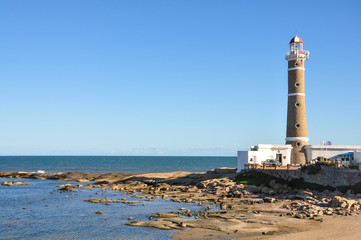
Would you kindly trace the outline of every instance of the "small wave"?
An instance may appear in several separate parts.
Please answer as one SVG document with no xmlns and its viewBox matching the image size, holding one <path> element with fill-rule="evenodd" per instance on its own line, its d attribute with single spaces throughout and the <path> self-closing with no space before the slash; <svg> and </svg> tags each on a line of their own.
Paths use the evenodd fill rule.
<svg viewBox="0 0 361 240">
<path fill-rule="evenodd" d="M 39 170 L 35 173 L 45 173 L 45 171 L 43 170 Z"/>
</svg>

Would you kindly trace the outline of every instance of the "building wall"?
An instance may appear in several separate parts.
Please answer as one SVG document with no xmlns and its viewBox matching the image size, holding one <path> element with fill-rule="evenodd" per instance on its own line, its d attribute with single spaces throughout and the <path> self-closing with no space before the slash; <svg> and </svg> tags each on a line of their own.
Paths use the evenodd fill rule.
<svg viewBox="0 0 361 240">
<path fill-rule="evenodd" d="M 268 159 L 271 159 L 276 160 L 276 155 L 278 154 L 282 154 L 282 160 L 281 164 L 284 165 L 290 164 L 291 160 L 291 148 L 276 146 L 278 145 L 266 145 L 260 144 L 257 150 L 247 151 L 238 151 L 237 155 L 238 161 L 237 159 L 238 164 L 237 169 L 238 172 L 244 169 L 244 165 L 247 164 L 261 164 Z"/>
<path fill-rule="evenodd" d="M 237 154 L 237 172 L 240 172 L 243 168 L 244 170 L 244 165 L 248 163 L 249 161 L 249 152 L 251 151 L 238 151 Z"/>
<path fill-rule="evenodd" d="M 314 160 L 318 157 L 322 157 L 332 159 L 336 158 L 338 154 L 344 154 L 350 152 L 354 152 L 361 151 L 361 146 L 355 145 L 332 145 L 328 146 L 316 145 L 307 145 L 309 146 L 305 146 L 306 152 L 306 156 L 308 161 Z"/>
<path fill-rule="evenodd" d="M 357 163 L 361 163 L 361 151 L 356 151 L 358 152 L 354 152 L 354 162 Z"/>
</svg>

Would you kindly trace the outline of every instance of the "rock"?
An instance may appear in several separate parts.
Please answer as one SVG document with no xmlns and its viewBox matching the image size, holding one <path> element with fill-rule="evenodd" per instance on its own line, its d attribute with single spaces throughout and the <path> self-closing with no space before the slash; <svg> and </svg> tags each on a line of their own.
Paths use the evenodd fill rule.
<svg viewBox="0 0 361 240">
<path fill-rule="evenodd" d="M 153 215 L 149 216 L 153 219 L 156 218 L 175 218 L 180 216 L 180 214 L 178 213 L 160 213 L 158 214 Z"/>
<path fill-rule="evenodd" d="M 200 182 L 196 184 L 196 187 L 200 189 L 203 189 L 207 187 L 207 186 L 204 182 Z"/>
<path fill-rule="evenodd" d="M 271 190 L 267 187 L 262 187 L 261 189 L 261 193 L 268 194 L 268 192 Z"/>
<path fill-rule="evenodd" d="M 236 169 L 235 168 L 221 167 L 219 168 L 213 169 L 207 172 L 207 173 L 214 174 L 231 174 L 236 173 Z"/>
<path fill-rule="evenodd" d="M 72 187 L 72 185 L 68 183 L 66 184 L 58 185 L 57 187 L 61 188 L 68 187 Z"/>
<path fill-rule="evenodd" d="M 266 198 L 263 198 L 263 201 L 266 203 L 273 203 L 277 200 L 274 198 L 268 197 L 264 197 Z"/>
<path fill-rule="evenodd" d="M 96 214 L 102 214 L 102 211 L 97 211 Z"/>
<path fill-rule="evenodd" d="M 78 179 L 77 181 L 82 183 L 86 183 L 90 181 L 86 179 Z"/>
<path fill-rule="evenodd" d="M 274 188 L 276 184 L 276 181 L 275 180 L 271 180 L 269 183 L 269 186 L 272 188 Z"/>
<path fill-rule="evenodd" d="M 64 184 L 67 185 L 59 189 L 60 192 L 77 192 L 76 189 L 75 191 L 72 185 L 69 185 L 71 186 Z"/>
<path fill-rule="evenodd" d="M 303 214 L 301 214 L 297 213 L 296 215 L 295 213 L 295 218 L 304 219 L 307 217 Z"/>
<path fill-rule="evenodd" d="M 336 190 L 332 193 L 337 196 L 341 196 L 342 194 L 340 191 Z"/>
<path fill-rule="evenodd" d="M 26 182 L 15 181 L 9 182 L 5 181 L 0 184 L 4 186 L 8 186 L 23 185 L 30 185 L 30 184 Z"/>
<path fill-rule="evenodd" d="M 181 208 L 178 210 L 185 210 L 185 208 Z"/>
<path fill-rule="evenodd" d="M 270 190 L 268 193 L 268 195 L 274 196 L 275 194 L 276 196 L 276 192 L 274 190 Z"/>
<path fill-rule="evenodd" d="M 228 206 L 227 204 L 223 203 L 220 204 L 220 209 L 223 210 L 227 210 Z"/>
<path fill-rule="evenodd" d="M 103 198 L 93 198 L 91 199 L 87 199 L 83 201 L 94 203 L 122 203 L 129 204 L 142 203 L 142 201 L 132 201 L 118 200 Z"/>
<path fill-rule="evenodd" d="M 238 186 L 237 184 L 238 188 L 244 188 L 246 186 L 243 184 L 238 184 Z"/>
<path fill-rule="evenodd" d="M 197 186 L 193 186 L 193 187 L 186 189 L 190 192 L 197 191 L 198 190 Z"/>
<path fill-rule="evenodd" d="M 246 187 L 247 190 L 254 193 L 260 193 L 262 188 L 261 187 L 253 186 L 255 185 L 250 185 Z"/>
<path fill-rule="evenodd" d="M 242 198 L 243 197 L 243 193 L 242 192 L 237 190 L 238 191 L 235 191 L 231 194 L 233 194 L 233 197 L 238 198 Z"/>
<path fill-rule="evenodd" d="M 330 206 L 336 208 L 334 207 L 346 208 L 344 209 L 349 210 L 353 205 L 358 204 L 357 201 L 353 200 L 350 200 L 339 196 L 335 196 L 329 203 Z"/>
<path fill-rule="evenodd" d="M 172 230 L 176 229 L 183 230 L 186 228 L 182 227 L 180 223 L 175 223 L 171 221 L 159 220 L 155 221 L 134 221 L 126 225 L 132 226 L 151 227 L 166 230 Z"/>
<path fill-rule="evenodd" d="M 128 220 L 133 220 L 133 217 L 129 217 Z"/>
</svg>

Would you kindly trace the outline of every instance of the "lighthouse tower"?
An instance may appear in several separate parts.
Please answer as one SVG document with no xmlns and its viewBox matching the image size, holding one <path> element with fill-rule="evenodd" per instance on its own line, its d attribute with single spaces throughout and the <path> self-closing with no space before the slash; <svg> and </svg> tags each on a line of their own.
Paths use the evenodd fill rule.
<svg viewBox="0 0 361 240">
<path fill-rule="evenodd" d="M 309 56 L 309 52 L 303 50 L 303 43 L 302 39 L 296 36 L 290 40 L 290 51 L 286 55 L 286 59 L 288 62 L 288 102 L 287 123 L 286 144 L 291 144 L 293 148 L 291 154 L 291 163 L 302 164 L 306 164 L 306 158 L 304 146 L 308 145 L 307 128 L 306 116 L 305 99 L 305 81 L 304 76 L 305 66 L 305 61 Z"/>
</svg>

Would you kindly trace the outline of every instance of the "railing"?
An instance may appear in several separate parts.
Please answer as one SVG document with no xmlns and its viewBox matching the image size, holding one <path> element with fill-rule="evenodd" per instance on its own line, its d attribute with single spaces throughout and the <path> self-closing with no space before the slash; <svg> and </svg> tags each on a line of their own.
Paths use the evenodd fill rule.
<svg viewBox="0 0 361 240">
<path fill-rule="evenodd" d="M 257 169 L 268 170 L 297 170 L 301 167 L 297 165 L 293 165 L 287 164 L 289 165 L 283 165 L 279 166 L 275 165 L 274 166 L 263 164 L 244 164 L 244 169 L 247 170 Z"/>
<path fill-rule="evenodd" d="M 297 50 L 299 51 L 287 51 L 286 54 L 287 56 L 290 55 L 305 54 L 305 51 Z"/>
</svg>

